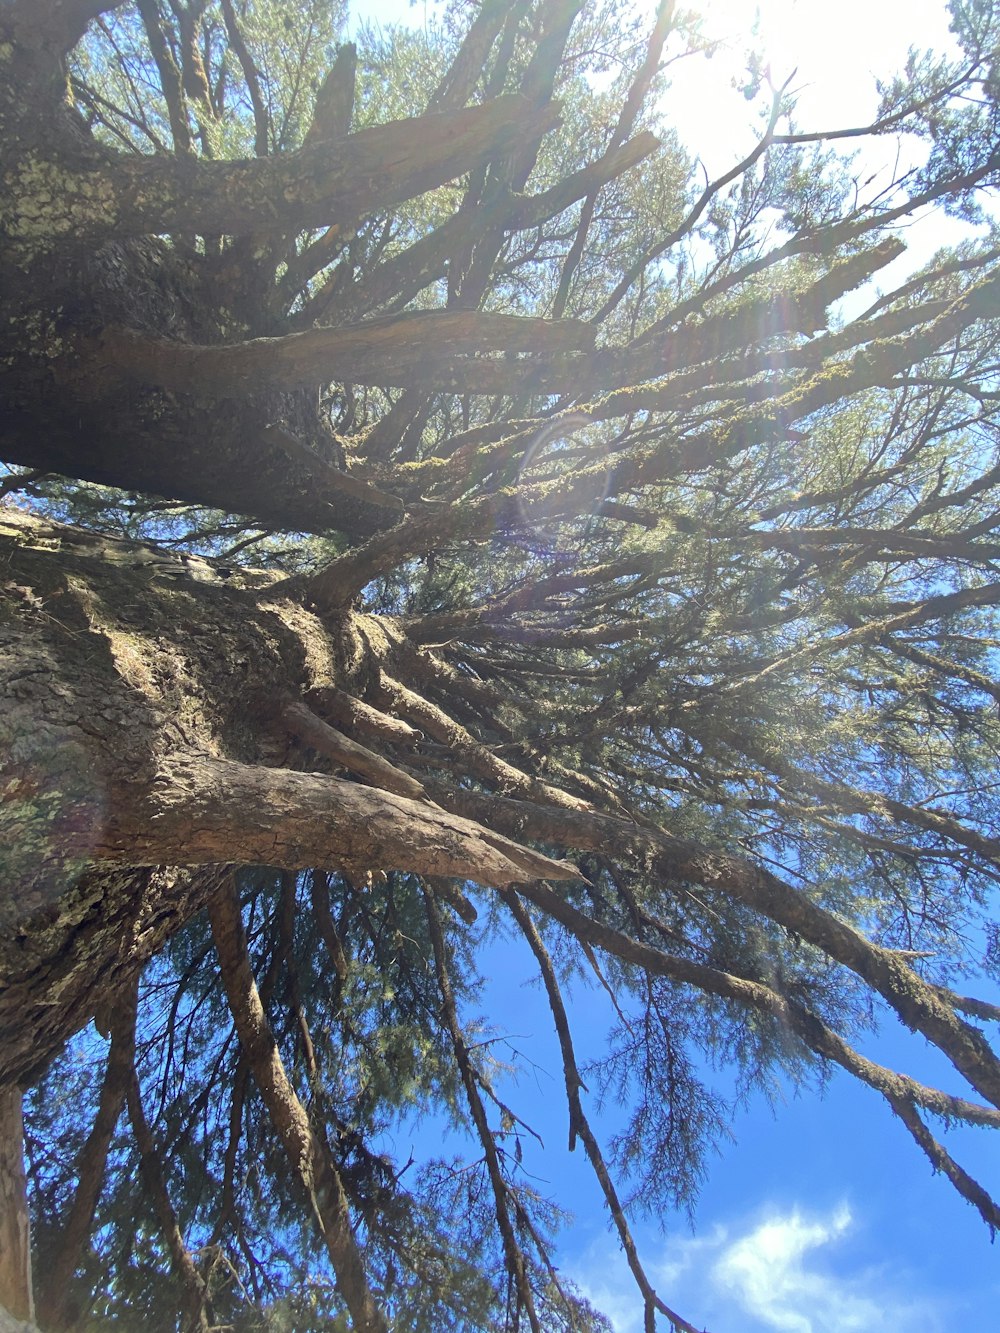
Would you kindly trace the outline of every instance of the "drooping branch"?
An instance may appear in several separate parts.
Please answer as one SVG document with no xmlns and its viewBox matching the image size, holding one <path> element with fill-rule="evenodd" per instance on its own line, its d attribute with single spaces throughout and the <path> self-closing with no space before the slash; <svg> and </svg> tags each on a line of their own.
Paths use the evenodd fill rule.
<svg viewBox="0 0 1000 1333">
<path fill-rule="evenodd" d="M 583 1107 L 580 1091 L 584 1085 L 577 1065 L 567 1013 L 551 958 L 534 923 L 515 893 L 508 890 L 502 895 L 526 939 L 539 965 L 561 1050 L 570 1123 L 569 1146 L 572 1152 L 577 1136 L 582 1141 L 593 1170 L 601 1188 L 629 1266 L 644 1301 L 647 1328 L 655 1322 L 655 1311 L 662 1313 L 680 1333 L 697 1333 L 693 1326 L 665 1304 L 652 1285 L 641 1263 L 626 1215 L 613 1180 Z"/>
<path fill-rule="evenodd" d="M 998 1124 L 997 1112 L 951 1096 L 884 1067 L 859 1054 L 836 1031 L 800 1003 L 759 980 L 749 978 L 678 955 L 669 954 L 598 921 L 573 906 L 541 881 L 521 887 L 520 894 L 562 925 L 579 941 L 602 949 L 627 964 L 632 964 L 650 975 L 662 977 L 753 1009 L 775 1020 L 799 1038 L 807 1049 L 840 1067 L 887 1098 L 900 1097 L 922 1105 L 945 1118 L 958 1118 L 973 1124 Z"/>
<path fill-rule="evenodd" d="M 524 1254 L 518 1242 L 512 1220 L 508 1186 L 502 1170 L 494 1138 L 489 1125 L 467 1043 L 461 1029 L 450 978 L 445 942 L 433 895 L 425 891 L 425 906 L 445 1024 L 453 1048 L 467 1103 L 485 1157 L 507 1267 L 515 1286 L 519 1306 L 524 1307 L 532 1333 L 541 1333 Z"/>
<path fill-rule="evenodd" d="M 493 827 L 516 829 L 519 836 L 530 836 L 582 850 L 597 850 L 627 859 L 648 848 L 653 858 L 652 869 L 666 880 L 689 880 L 737 898 L 855 972 L 886 1000 L 907 1027 L 921 1032 L 946 1054 L 961 1074 L 995 1106 L 1000 1107 L 1000 1063 L 982 1032 L 961 1020 L 935 987 L 924 982 L 900 956 L 871 942 L 859 932 L 768 871 L 750 861 L 594 812 L 582 815 L 569 811 L 541 810 L 527 802 L 457 791 L 428 778 L 424 780 L 430 794 L 442 805 L 489 821 Z M 961 1114 L 941 1102 L 935 1108 L 942 1115 Z"/>
<path fill-rule="evenodd" d="M 188 1327 L 207 1333 L 211 1325 L 206 1309 L 208 1295 L 204 1279 L 198 1269 L 186 1244 L 170 1196 L 159 1150 L 145 1114 L 138 1075 L 133 1064 L 127 1076 L 126 1099 L 133 1132 L 139 1153 L 142 1175 L 174 1273 L 182 1289 Z"/>
<path fill-rule="evenodd" d="M 131 988 L 116 996 L 108 1057 L 93 1125 L 76 1163 L 77 1185 L 67 1219 L 59 1235 L 54 1255 L 47 1260 L 45 1281 L 40 1285 L 38 1318 L 45 1329 L 62 1330 L 67 1322 L 72 1277 L 79 1265 L 90 1234 L 104 1181 L 108 1153 L 134 1071 L 136 1006 L 138 978 Z"/>
<path fill-rule="evenodd" d="M 349 970 L 349 964 L 342 940 L 333 919 L 330 908 L 329 879 L 325 873 L 313 870 L 309 876 L 310 898 L 314 916 L 320 937 L 323 941 L 337 977 L 339 985 L 343 986 L 347 979 Z"/>
<path fill-rule="evenodd" d="M 293 1170 L 305 1190 L 338 1279 L 340 1289 L 358 1333 L 386 1333 L 387 1323 L 370 1290 L 362 1256 L 352 1228 L 347 1194 L 326 1143 L 309 1118 L 289 1080 L 264 1011 L 250 965 L 236 888 L 231 882 L 214 899 L 209 912 L 224 985 L 243 1052 Z"/>
<path fill-rule="evenodd" d="M 912 1101 L 903 1097 L 889 1096 L 889 1103 L 931 1163 L 934 1170 L 942 1172 L 956 1189 L 978 1212 L 989 1228 L 992 1238 L 1000 1231 L 1000 1208 L 987 1191 L 956 1162 L 943 1146 L 930 1132 L 919 1115 Z"/>
</svg>

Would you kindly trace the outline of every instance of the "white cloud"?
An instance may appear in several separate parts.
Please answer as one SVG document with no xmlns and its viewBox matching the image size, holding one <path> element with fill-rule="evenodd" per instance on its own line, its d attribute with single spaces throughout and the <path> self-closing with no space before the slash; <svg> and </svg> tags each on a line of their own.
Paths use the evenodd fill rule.
<svg viewBox="0 0 1000 1333">
<path fill-rule="evenodd" d="M 806 1218 L 798 1209 L 766 1219 L 749 1232 L 728 1243 L 710 1269 L 713 1285 L 729 1292 L 737 1304 L 765 1325 L 786 1333 L 843 1333 L 885 1326 L 884 1298 L 868 1294 L 866 1276 L 836 1276 L 809 1266 L 814 1253 L 830 1245 L 850 1231 L 853 1216 L 844 1204 L 825 1217 Z"/>
<path fill-rule="evenodd" d="M 740 1225 L 718 1226 L 704 1237 L 668 1239 L 659 1256 L 647 1265 L 647 1273 L 666 1301 L 697 1326 L 705 1325 L 715 1333 L 772 1333 L 858 1333 L 877 1328 L 910 1328 L 925 1333 L 942 1333 L 948 1324 L 940 1301 L 928 1295 L 922 1298 L 910 1282 L 905 1294 L 901 1289 L 908 1275 L 888 1273 L 886 1269 L 844 1260 L 843 1244 L 858 1229 L 849 1207 L 843 1203 L 821 1214 L 793 1207 L 772 1211 Z M 642 1327 L 641 1303 L 621 1254 L 610 1239 L 593 1244 L 573 1276 L 590 1300 L 610 1317 L 616 1333 L 639 1333 Z"/>
</svg>

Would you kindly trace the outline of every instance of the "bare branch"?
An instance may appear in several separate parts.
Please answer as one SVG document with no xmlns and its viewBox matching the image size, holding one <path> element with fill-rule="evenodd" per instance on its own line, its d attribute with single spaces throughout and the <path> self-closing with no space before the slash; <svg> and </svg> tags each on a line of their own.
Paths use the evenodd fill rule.
<svg viewBox="0 0 1000 1333">
<path fill-rule="evenodd" d="M 45 1327 L 62 1328 L 65 1324 L 72 1277 L 79 1265 L 90 1234 L 104 1179 L 108 1153 L 134 1070 L 137 981 L 128 991 L 115 996 L 110 1047 L 94 1123 L 76 1162 L 77 1184 L 69 1214 L 59 1236 L 55 1254 L 49 1263 L 45 1282 L 40 1285 L 38 1318 Z"/>
<path fill-rule="evenodd" d="M 569 1149 L 573 1150 L 576 1137 L 580 1137 L 603 1193 L 631 1272 L 642 1295 L 647 1310 L 660 1311 L 680 1333 L 699 1333 L 696 1329 L 674 1311 L 658 1296 L 642 1266 L 623 1207 L 599 1145 L 584 1111 L 580 1093 L 583 1082 L 577 1067 L 568 1018 L 550 956 L 534 923 L 515 893 L 509 890 L 502 895 L 530 946 L 540 969 L 561 1049 L 570 1122 Z"/>
</svg>

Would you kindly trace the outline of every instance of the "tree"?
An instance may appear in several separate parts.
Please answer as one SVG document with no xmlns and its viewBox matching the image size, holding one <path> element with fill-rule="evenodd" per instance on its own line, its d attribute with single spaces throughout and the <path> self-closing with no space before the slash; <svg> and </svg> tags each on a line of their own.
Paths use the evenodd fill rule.
<svg viewBox="0 0 1000 1333">
<path fill-rule="evenodd" d="M 997 494 L 998 235 L 965 245 L 861 308 L 840 304 L 903 250 L 895 228 L 927 203 L 972 215 L 998 180 L 996 70 L 1000 17 L 990 0 L 955 0 L 960 59 L 920 58 L 884 89 L 877 121 L 839 136 L 919 134 L 927 162 L 869 198 L 828 135 L 798 129 L 790 94 L 754 64 L 746 93 L 767 104 L 755 150 L 704 188 L 655 108 L 670 59 L 703 43 L 695 23 L 664 0 L 647 30 L 629 8 L 558 1 L 456 5 L 433 40 L 399 31 L 340 45 L 342 15 L 317 0 L 8 0 L 1 12 L 3 490 L 0 1026 L 7 1157 L 17 1136 L 18 1089 L 30 1089 L 27 1135 L 40 1322 L 47 1329 L 168 1328 L 604 1328 L 553 1266 L 550 1208 L 519 1172 L 524 1126 L 467 1018 L 482 942 L 511 930 L 533 951 L 562 1052 L 570 1133 L 597 1174 L 647 1320 L 691 1329 L 648 1280 L 630 1233 L 630 1208 L 691 1200 L 726 1105 L 702 1080 L 697 1052 L 731 1060 L 741 1085 L 838 1066 L 878 1092 L 932 1162 L 995 1230 L 998 1206 L 934 1136 L 931 1121 L 1000 1125 L 1000 1064 L 981 1026 L 1000 1012 L 954 988 L 995 967 Z M 415 1107 L 467 1124 L 477 1157 L 410 1170 L 385 1152 L 384 1129 Z M 960 1079 L 934 1088 L 858 1053 L 855 1036 L 877 1016 L 896 1018 L 944 1052 Z M 622 1020 L 597 1071 L 580 1069 L 571 1021 L 573 976 L 591 970 L 613 994 Z M 589 1084 L 621 1090 L 632 1117 L 610 1149 L 591 1120 Z M 19 1318 L 32 1313 L 20 1263 L 1 1295 Z M 25 1235 L 13 1166 L 4 1172 L 6 1221 Z"/>
</svg>

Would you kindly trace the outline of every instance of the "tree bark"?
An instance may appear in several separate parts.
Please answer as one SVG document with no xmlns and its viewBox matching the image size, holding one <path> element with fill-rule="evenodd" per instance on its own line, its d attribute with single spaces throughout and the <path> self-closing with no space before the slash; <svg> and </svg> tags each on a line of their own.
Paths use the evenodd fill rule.
<svg viewBox="0 0 1000 1333">
<path fill-rule="evenodd" d="M 0 1087 L 0 1305 L 17 1318 L 33 1322 L 34 1316 L 31 1270 L 30 1232 L 23 1153 L 23 1131 L 20 1088 L 13 1086 Z"/>
<path fill-rule="evenodd" d="M 175 929 L 208 904 L 231 863 L 302 869 L 403 869 L 495 885 L 577 877 L 578 871 L 424 799 L 421 784 L 316 719 L 305 735 L 300 697 L 352 689 L 372 669 L 370 644 L 390 644 L 375 622 L 348 609 L 327 621 L 276 594 L 263 603 L 244 575 L 225 579 L 208 563 L 175 561 L 142 545 L 95 537 L 4 509 L 0 527 L 0 850 L 0 1078 L 10 1082 L 31 1077 L 107 998 L 128 983 Z M 330 775 L 331 764 L 346 769 L 372 786 Z M 321 772 L 296 772 L 310 752 Z"/>
</svg>

